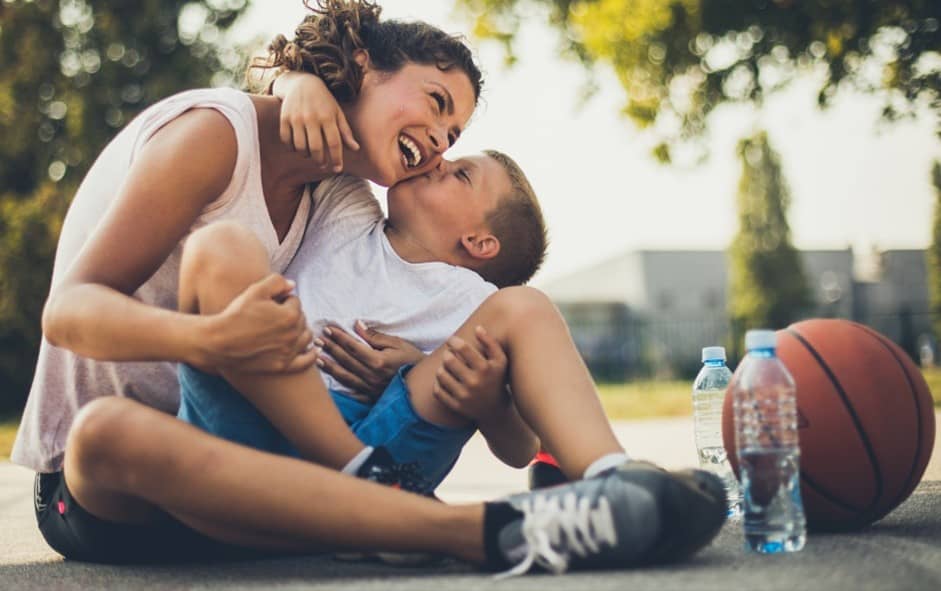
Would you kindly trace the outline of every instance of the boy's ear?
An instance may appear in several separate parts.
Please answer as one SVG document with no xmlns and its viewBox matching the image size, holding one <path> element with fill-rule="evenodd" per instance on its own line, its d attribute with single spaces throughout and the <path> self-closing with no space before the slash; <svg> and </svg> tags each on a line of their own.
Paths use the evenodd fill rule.
<svg viewBox="0 0 941 591">
<path fill-rule="evenodd" d="M 468 255 L 475 259 L 482 261 L 491 259 L 498 255 L 501 247 L 499 239 L 495 235 L 485 232 L 469 233 L 461 237 L 461 244 Z"/>
</svg>

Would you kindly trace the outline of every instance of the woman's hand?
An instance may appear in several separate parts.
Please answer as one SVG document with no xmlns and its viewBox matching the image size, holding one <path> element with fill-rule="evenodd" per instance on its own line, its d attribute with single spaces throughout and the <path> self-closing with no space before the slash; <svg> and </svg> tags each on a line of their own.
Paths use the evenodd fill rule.
<svg viewBox="0 0 941 591">
<path fill-rule="evenodd" d="M 221 313 L 208 317 L 206 344 L 208 348 L 206 355 L 207 365 L 213 369 L 236 368 L 241 372 L 296 372 L 309 368 L 315 363 L 317 355 L 312 348 L 313 336 L 308 326 L 297 297 L 291 294 L 295 283 L 278 274 L 273 274 L 251 285 L 228 305 Z"/>
<path fill-rule="evenodd" d="M 437 372 L 433 391 L 434 397 L 451 410 L 478 423 L 487 421 L 506 411 L 511 402 L 506 386 L 508 365 L 507 358 L 500 344 L 488 334 L 481 325 L 475 329 L 477 342 L 475 346 L 454 335 L 446 342 L 442 365 Z"/>
<path fill-rule="evenodd" d="M 328 170 L 341 173 L 343 166 L 343 144 L 353 150 L 358 150 L 359 146 L 341 108 L 323 81 L 315 75 L 301 72 L 285 72 L 273 82 L 273 94 L 283 101 L 280 116 L 280 135 L 281 141 L 299 152 L 306 152 L 310 158 Z"/>
<path fill-rule="evenodd" d="M 366 326 L 362 321 L 357 321 L 354 326 L 354 330 L 366 343 L 358 340 L 338 326 L 332 325 L 325 328 L 322 336 L 314 340 L 315 352 L 319 350 L 329 355 L 318 355 L 316 363 L 320 368 L 346 386 L 362 396 L 356 397 L 368 402 L 376 402 L 401 366 L 416 363 L 424 357 L 424 353 L 404 339 L 379 332 Z"/>
</svg>

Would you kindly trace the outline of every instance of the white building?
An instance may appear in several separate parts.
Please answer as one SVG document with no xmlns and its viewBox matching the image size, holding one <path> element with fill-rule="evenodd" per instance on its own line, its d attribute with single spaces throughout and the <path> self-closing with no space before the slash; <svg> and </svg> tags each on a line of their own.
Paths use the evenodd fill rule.
<svg viewBox="0 0 941 591">
<path fill-rule="evenodd" d="M 728 332 L 727 304 L 728 263 L 725 251 L 639 250 L 609 259 L 542 286 L 560 308 L 572 327 L 572 335 L 595 374 L 602 379 L 620 379 L 632 374 L 688 373 L 698 366 L 701 346 L 726 343 Z M 904 342 L 906 333 L 920 334 L 929 330 L 925 251 L 887 251 L 881 254 L 876 277 L 866 283 L 854 279 L 854 254 L 850 248 L 839 250 L 800 250 L 804 271 L 815 300 L 815 308 L 807 311 L 806 316 L 852 318 L 872 325 L 914 352 L 914 344 Z M 911 329 L 904 328 L 906 313 L 911 317 Z"/>
</svg>

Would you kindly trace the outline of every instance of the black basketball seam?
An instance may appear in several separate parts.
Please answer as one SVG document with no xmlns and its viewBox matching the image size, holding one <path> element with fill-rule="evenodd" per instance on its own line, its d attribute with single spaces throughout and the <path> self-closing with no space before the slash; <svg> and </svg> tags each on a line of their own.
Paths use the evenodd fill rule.
<svg viewBox="0 0 941 591">
<path fill-rule="evenodd" d="M 804 470 L 800 470 L 800 475 L 802 480 L 808 487 L 812 489 L 818 494 L 833 504 L 853 514 L 858 518 L 865 510 L 860 509 L 849 504 L 845 501 L 837 498 L 833 496 L 820 485 L 810 478 Z"/>
<path fill-rule="evenodd" d="M 901 489 L 899 495 L 894 499 L 892 504 L 893 508 L 902 500 L 902 496 L 909 487 L 914 476 L 914 473 L 923 450 L 922 441 L 922 414 L 915 385 L 907 369 L 893 349 L 886 344 L 886 337 L 864 325 L 853 323 L 876 338 L 880 343 L 892 356 L 899 366 L 909 386 L 910 392 L 915 409 L 917 421 L 916 422 L 916 451 L 914 460 L 909 470 L 909 473 L 904 485 Z"/>
<path fill-rule="evenodd" d="M 862 511 L 869 511 L 877 505 L 882 496 L 884 488 L 882 474 L 874 453 L 871 443 L 862 427 L 861 422 L 844 389 L 825 361 L 809 342 L 798 332 L 789 326 L 786 331 L 801 343 L 815 359 L 828 377 L 843 403 L 855 427 L 869 459 L 876 478 L 876 491 L 873 501 Z"/>
</svg>

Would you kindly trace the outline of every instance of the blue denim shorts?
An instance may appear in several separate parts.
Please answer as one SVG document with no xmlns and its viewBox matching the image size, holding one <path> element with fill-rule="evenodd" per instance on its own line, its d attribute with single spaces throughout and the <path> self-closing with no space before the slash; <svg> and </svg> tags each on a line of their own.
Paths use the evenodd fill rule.
<svg viewBox="0 0 941 591">
<path fill-rule="evenodd" d="M 408 365 L 401 368 L 374 405 L 366 404 L 337 391 L 330 390 L 331 396 L 353 433 L 366 445 L 385 447 L 398 463 L 418 463 L 423 476 L 436 487 L 451 470 L 466 442 L 474 432 L 474 427 L 450 428 L 432 424 L 418 415 L 411 403 L 405 376 L 412 366 Z M 299 457 L 297 450 L 283 435 L 236 390 L 221 377 L 208 374 L 185 364 L 180 364 L 178 373 L 181 390 L 181 404 L 177 417 L 219 437 L 268 452 Z"/>
</svg>

